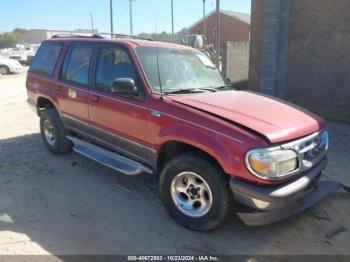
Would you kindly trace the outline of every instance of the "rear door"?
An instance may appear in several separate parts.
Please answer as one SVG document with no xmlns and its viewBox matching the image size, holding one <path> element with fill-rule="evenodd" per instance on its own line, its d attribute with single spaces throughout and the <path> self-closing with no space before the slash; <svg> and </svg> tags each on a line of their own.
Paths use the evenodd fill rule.
<svg viewBox="0 0 350 262">
<path fill-rule="evenodd" d="M 57 87 L 58 101 L 61 113 L 61 117 L 66 127 L 80 133 L 88 133 L 89 127 L 88 97 L 89 93 L 91 64 L 95 45 L 91 43 L 81 43 L 77 42 L 70 45 L 66 54 L 64 62 L 61 70 L 60 81 Z"/>
</svg>

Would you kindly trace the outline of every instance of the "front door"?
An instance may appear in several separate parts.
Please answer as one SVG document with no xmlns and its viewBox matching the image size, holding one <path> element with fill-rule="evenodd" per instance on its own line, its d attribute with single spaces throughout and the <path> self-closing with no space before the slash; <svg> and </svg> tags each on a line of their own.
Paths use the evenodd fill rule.
<svg viewBox="0 0 350 262">
<path fill-rule="evenodd" d="M 117 45 L 107 45 L 97 47 L 97 52 L 95 66 L 95 82 L 94 86 L 89 93 L 89 112 L 91 133 L 98 139 L 108 147 L 110 147 L 119 152 L 142 162 L 146 162 L 145 152 L 149 147 L 146 134 L 146 125 L 149 115 L 145 96 L 141 95 L 144 89 L 140 84 L 139 78 L 131 60 L 127 48 Z M 139 96 L 134 96 L 118 95 L 112 92 L 113 81 L 118 78 L 132 78 L 135 82 L 140 94 Z"/>
</svg>

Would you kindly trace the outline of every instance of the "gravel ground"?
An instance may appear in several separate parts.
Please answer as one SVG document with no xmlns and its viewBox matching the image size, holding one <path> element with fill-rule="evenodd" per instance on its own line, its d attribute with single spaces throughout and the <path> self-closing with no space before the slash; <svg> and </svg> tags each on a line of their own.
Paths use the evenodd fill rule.
<svg viewBox="0 0 350 262">
<path fill-rule="evenodd" d="M 234 216 L 217 230 L 209 233 L 197 233 L 184 229 L 171 220 L 160 203 L 157 188 L 157 180 L 150 176 L 127 177 L 74 153 L 55 157 L 46 150 L 39 134 L 39 120 L 26 104 L 25 73 L 18 75 L 0 76 L 0 255 L 11 254 L 150 254 L 332 254 L 350 254 L 350 212 L 349 195 L 340 192 L 311 209 L 284 222 L 262 227 L 246 227 Z M 350 158 L 350 125 L 339 123 L 329 123 L 332 145 L 330 149 L 327 177 L 350 184 L 350 178 L 347 168 Z M 345 230 L 328 240 L 325 235 L 340 226 L 344 226 Z M 329 220 L 314 218 L 315 212 L 329 216 Z"/>
</svg>

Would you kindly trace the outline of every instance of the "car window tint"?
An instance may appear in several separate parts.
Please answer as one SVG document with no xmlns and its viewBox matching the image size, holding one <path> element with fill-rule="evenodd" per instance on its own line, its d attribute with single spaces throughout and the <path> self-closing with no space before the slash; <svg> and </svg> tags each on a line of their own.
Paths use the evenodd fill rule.
<svg viewBox="0 0 350 262">
<path fill-rule="evenodd" d="M 32 62 L 29 72 L 48 77 L 50 77 L 53 75 L 56 63 L 59 55 L 62 48 L 62 44 L 58 43 L 48 43 L 48 42 L 42 44 Z"/>
<path fill-rule="evenodd" d="M 88 44 L 75 44 L 68 58 L 67 67 L 64 74 L 63 78 L 66 80 L 71 81 L 82 84 L 88 84 L 89 80 L 89 70 L 92 56 L 93 52 L 93 46 Z"/>
<path fill-rule="evenodd" d="M 97 89 L 109 92 L 113 86 L 113 81 L 118 78 L 132 78 L 137 86 L 137 75 L 128 55 L 126 51 L 119 47 L 100 47 L 98 54 L 96 70 L 96 87 Z"/>
</svg>

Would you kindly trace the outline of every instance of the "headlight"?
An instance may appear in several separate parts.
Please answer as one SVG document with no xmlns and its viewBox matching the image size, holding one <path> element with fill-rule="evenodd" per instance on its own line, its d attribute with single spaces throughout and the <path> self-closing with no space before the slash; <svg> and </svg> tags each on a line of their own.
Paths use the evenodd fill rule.
<svg viewBox="0 0 350 262">
<path fill-rule="evenodd" d="M 246 156 L 246 164 L 249 170 L 256 176 L 263 179 L 270 180 L 275 180 L 282 179 L 287 176 L 292 172 L 298 169 L 298 157 L 295 151 L 291 150 L 271 149 L 255 149 L 248 152 Z"/>
</svg>

